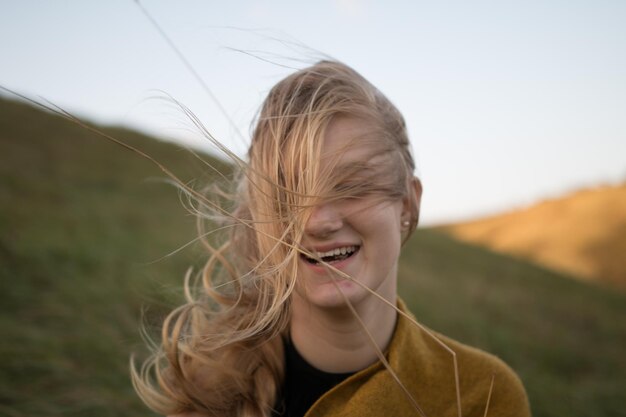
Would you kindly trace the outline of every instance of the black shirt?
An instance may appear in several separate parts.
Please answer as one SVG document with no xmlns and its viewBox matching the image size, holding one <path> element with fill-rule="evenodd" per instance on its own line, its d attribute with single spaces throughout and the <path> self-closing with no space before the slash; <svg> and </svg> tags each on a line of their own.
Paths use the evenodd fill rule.
<svg viewBox="0 0 626 417">
<path fill-rule="evenodd" d="M 354 373 L 330 373 L 319 370 L 308 363 L 298 352 L 290 340 L 285 340 L 284 344 L 285 352 L 285 380 L 273 415 L 276 417 L 302 417 L 315 402 L 326 392 L 353 374 Z"/>
</svg>

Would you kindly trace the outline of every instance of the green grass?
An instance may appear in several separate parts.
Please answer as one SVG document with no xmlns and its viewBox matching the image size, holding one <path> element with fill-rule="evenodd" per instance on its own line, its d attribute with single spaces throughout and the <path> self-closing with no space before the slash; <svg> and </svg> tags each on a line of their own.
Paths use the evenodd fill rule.
<svg viewBox="0 0 626 417">
<path fill-rule="evenodd" d="M 176 189 L 153 178 L 165 177 L 152 165 L 136 155 L 63 120 L 14 102 L 0 100 L 0 328 L 3 338 L 0 348 L 0 416 L 89 416 L 152 415 L 135 396 L 128 377 L 129 353 L 144 351 L 138 332 L 143 309 L 152 324 L 180 300 L 182 276 L 189 265 L 200 266 L 205 256 L 197 246 L 152 263 L 195 237 L 194 219 L 181 207 Z M 441 332 L 494 353 L 506 360 L 521 376 L 527 388 L 535 416 L 625 416 L 626 405 L 622 395 L 626 380 L 626 363 L 623 352 L 626 341 L 626 296 L 590 286 L 533 266 L 457 242 L 433 230 L 419 230 L 407 246 L 401 262 L 401 294 L 421 321 Z M 185 179 L 209 180 L 200 163 L 180 148 L 119 129 L 109 130 L 116 136 L 140 147 Z"/>
<path fill-rule="evenodd" d="M 138 332 L 142 309 L 149 306 L 149 317 L 158 317 L 180 300 L 182 278 L 187 267 L 201 263 L 202 253 L 193 248 L 155 263 L 151 263 L 195 237 L 195 220 L 182 208 L 176 189 L 160 180 L 165 176 L 151 164 L 138 156 L 62 120 L 15 103 L 0 101 L 0 306 L 3 341 L 0 345 L 0 357 L 4 358 L 0 374 L 0 415 L 33 416 L 98 416 L 149 415 L 132 390 L 128 375 L 128 360 L 131 352 L 144 350 Z M 121 130 L 113 130 L 116 136 L 138 145 L 186 179 L 201 175 L 200 163 L 176 147 Z"/>
<path fill-rule="evenodd" d="M 421 322 L 441 332 L 471 345 L 480 347 L 502 358 L 517 371 L 526 386 L 534 416 L 626 416 L 624 392 L 626 385 L 626 358 L 623 353 L 626 342 L 626 298 L 623 294 L 585 284 L 530 264 L 456 241 L 436 230 L 420 230 L 405 249 L 400 266 L 400 292 Z"/>
</svg>

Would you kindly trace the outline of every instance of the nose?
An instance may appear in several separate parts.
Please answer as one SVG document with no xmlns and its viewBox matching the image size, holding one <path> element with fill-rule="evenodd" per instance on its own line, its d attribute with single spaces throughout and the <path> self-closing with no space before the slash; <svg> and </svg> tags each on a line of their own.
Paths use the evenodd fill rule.
<svg viewBox="0 0 626 417">
<path fill-rule="evenodd" d="M 312 237 L 322 239 L 330 237 L 343 226 L 343 218 L 335 203 L 323 203 L 314 207 L 310 217 L 305 226 L 305 233 Z"/>
</svg>

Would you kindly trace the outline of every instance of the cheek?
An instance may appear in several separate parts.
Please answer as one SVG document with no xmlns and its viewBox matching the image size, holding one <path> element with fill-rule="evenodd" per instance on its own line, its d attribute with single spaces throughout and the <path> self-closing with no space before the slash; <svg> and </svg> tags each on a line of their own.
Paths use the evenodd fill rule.
<svg viewBox="0 0 626 417">
<path fill-rule="evenodd" d="M 384 232 L 391 234 L 395 232 L 400 233 L 401 227 L 401 205 L 388 203 L 386 204 L 380 204 L 358 213 L 358 220 L 364 229 L 377 233 Z"/>
<path fill-rule="evenodd" d="M 401 206 L 394 204 L 386 204 L 373 207 L 358 214 L 358 218 L 355 218 L 355 225 L 357 221 L 359 225 L 359 231 L 366 244 L 371 250 L 375 250 L 386 254 L 398 252 L 401 245 Z"/>
</svg>

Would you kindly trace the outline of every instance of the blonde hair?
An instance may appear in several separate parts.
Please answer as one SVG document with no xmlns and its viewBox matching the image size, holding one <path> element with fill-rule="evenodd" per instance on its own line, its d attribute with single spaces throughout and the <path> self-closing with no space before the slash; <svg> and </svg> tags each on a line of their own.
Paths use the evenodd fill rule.
<svg viewBox="0 0 626 417">
<path fill-rule="evenodd" d="M 382 199 L 406 198 L 410 205 L 411 217 L 406 239 L 418 223 L 417 197 L 412 188 L 414 165 L 403 117 L 385 96 L 353 69 L 339 62 L 322 61 L 287 77 L 273 87 L 263 104 L 254 130 L 247 163 L 241 163 L 232 210 L 199 199 L 202 217 L 219 218 L 229 232 L 225 241 L 217 246 L 204 240 L 210 256 L 202 273 L 202 286 L 194 292 L 188 275 L 185 287 L 186 303 L 172 312 L 164 321 L 160 345 L 138 370 L 132 365 L 132 378 L 136 391 L 148 406 L 163 415 L 195 410 L 217 416 L 269 416 L 278 396 L 284 373 L 282 336 L 286 332 L 290 317 L 290 296 L 295 287 L 300 252 L 314 257 L 299 246 L 305 225 L 312 208 L 322 199 L 360 198 L 366 194 Z M 350 141 L 347 147 L 358 146 L 366 152 L 365 162 L 335 170 L 332 164 L 320 166 L 324 134 L 330 122 L 339 117 L 353 117 L 367 124 L 368 134 Z"/>
</svg>

